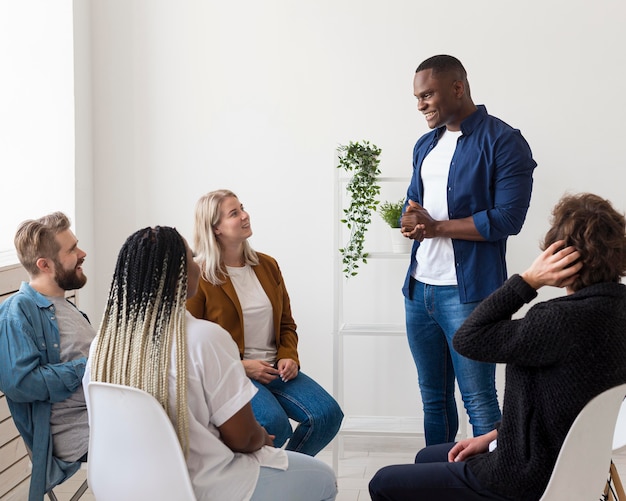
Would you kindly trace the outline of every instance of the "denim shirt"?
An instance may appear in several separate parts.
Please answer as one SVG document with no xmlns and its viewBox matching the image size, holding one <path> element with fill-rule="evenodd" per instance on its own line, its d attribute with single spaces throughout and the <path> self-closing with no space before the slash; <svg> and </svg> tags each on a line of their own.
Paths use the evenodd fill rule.
<svg viewBox="0 0 626 501">
<path fill-rule="evenodd" d="M 536 165 L 529 146 L 519 131 L 487 113 L 485 106 L 478 105 L 477 110 L 461 123 L 461 133 L 450 166 L 447 191 L 449 219 L 460 219 L 472 216 L 477 230 L 486 241 L 475 241 L 452 239 L 458 287 L 461 303 L 480 301 L 502 285 L 507 278 L 506 259 L 506 244 L 508 236 L 520 233 L 530 202 L 533 180 L 532 175 Z M 413 173 L 406 197 L 422 205 L 424 196 L 421 169 L 424 159 L 435 146 L 445 130 L 445 125 L 424 135 L 416 143 L 413 154 Z M 421 243 L 414 241 L 411 256 L 411 261 L 402 291 L 406 297 L 410 297 L 409 285 L 412 272 L 416 266 L 416 251 Z"/>
<path fill-rule="evenodd" d="M 67 479 L 79 469 L 80 462 L 69 463 L 52 456 L 52 437 L 50 429 L 51 404 L 68 399 L 80 386 L 86 363 L 85 357 L 62 363 L 60 359 L 60 335 L 52 302 L 36 291 L 27 283 L 23 281 L 19 291 L 0 305 L 0 389 L 5 394 L 14 422 L 32 455 L 32 473 L 29 494 L 29 501 L 41 501 L 48 490 Z"/>
</svg>

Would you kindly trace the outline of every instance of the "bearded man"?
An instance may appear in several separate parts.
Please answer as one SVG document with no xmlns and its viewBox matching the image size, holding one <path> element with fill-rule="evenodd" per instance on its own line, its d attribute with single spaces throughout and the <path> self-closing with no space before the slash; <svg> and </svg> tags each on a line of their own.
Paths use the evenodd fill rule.
<svg viewBox="0 0 626 501">
<path fill-rule="evenodd" d="M 0 390 L 4 392 L 15 424 L 31 453 L 33 466 L 28 500 L 42 500 L 45 493 L 77 471 L 81 462 L 86 461 L 89 433 L 87 410 L 81 381 L 83 376 L 90 344 L 96 334 L 86 315 L 65 297 L 66 292 L 84 287 L 87 279 L 81 268 L 87 254 L 78 247 L 78 241 L 70 228 L 70 222 L 66 215 L 59 211 L 35 220 L 24 221 L 18 228 L 14 241 L 19 260 L 29 274 L 30 281 L 22 283 L 19 291 L 0 305 Z"/>
</svg>

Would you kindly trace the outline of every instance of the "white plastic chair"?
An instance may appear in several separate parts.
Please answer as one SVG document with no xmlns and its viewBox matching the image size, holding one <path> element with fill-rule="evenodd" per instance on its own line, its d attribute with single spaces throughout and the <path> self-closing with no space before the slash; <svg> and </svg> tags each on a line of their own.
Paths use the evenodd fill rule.
<svg viewBox="0 0 626 501">
<path fill-rule="evenodd" d="M 626 394 L 626 383 L 608 390 L 593 398 L 581 411 L 570 428 L 559 454 L 548 485 L 540 501 L 588 501 L 600 498 L 607 481 L 611 461 L 613 437 L 619 410 Z"/>
<path fill-rule="evenodd" d="M 619 411 L 614 432 L 612 448 L 613 448 L 613 453 L 619 453 L 623 452 L 626 448 L 626 400 L 623 400 Z"/>
<path fill-rule="evenodd" d="M 136 501 L 140 499 L 148 499 L 152 501 L 196 501 L 183 453 L 171 421 L 157 400 L 149 394 L 136 388 L 99 382 L 92 382 L 88 384 L 90 432 L 88 480 L 90 488 L 98 501 Z"/>
<path fill-rule="evenodd" d="M 626 448 L 626 399 L 621 404 L 617 419 L 613 439 L 613 454 L 622 454 Z M 616 499 L 620 501 L 626 501 L 626 494 L 620 477 L 615 464 L 611 461 L 610 476 L 610 485 L 608 481 L 605 490 L 605 499 L 612 500 Z"/>
</svg>

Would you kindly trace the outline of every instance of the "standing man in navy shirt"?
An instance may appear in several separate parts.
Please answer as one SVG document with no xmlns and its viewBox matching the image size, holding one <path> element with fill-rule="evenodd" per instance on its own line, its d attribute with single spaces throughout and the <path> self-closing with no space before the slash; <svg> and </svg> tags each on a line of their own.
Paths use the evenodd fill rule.
<svg viewBox="0 0 626 501">
<path fill-rule="evenodd" d="M 452 339 L 456 331 L 482 299 L 501 286 L 506 279 L 506 244 L 508 236 L 520 233 L 531 199 L 533 169 L 537 166 L 529 147 L 519 130 L 488 114 L 485 106 L 473 104 L 465 69 L 459 59 L 446 55 L 438 55 L 423 61 L 416 70 L 414 81 L 414 95 L 431 131 L 417 141 L 413 154 L 413 173 L 407 194 L 407 202 L 401 222 L 403 235 L 414 240 L 409 268 L 403 288 L 408 341 L 416 366 L 423 405 L 426 445 L 455 441 L 459 423 L 455 399 L 455 376 L 476 437 L 492 431 L 501 417 L 495 386 L 495 365 L 470 360 L 458 354 L 452 347 Z"/>
</svg>

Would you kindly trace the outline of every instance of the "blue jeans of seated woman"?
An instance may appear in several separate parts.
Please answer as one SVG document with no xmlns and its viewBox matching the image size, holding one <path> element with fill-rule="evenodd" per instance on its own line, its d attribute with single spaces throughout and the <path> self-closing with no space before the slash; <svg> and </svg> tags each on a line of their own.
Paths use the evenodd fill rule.
<svg viewBox="0 0 626 501">
<path fill-rule="evenodd" d="M 408 342 L 417 368 L 419 385 L 423 404 L 426 445 L 454 442 L 458 428 L 458 417 L 455 399 L 455 376 L 457 381 L 475 436 L 484 434 L 492 430 L 501 417 L 495 386 L 495 364 L 474 361 L 460 355 L 452 347 L 452 338 L 456 331 L 478 304 L 478 302 L 464 304 L 460 302 L 457 286 L 440 286 L 430 285 L 411 279 L 410 298 L 405 298 L 406 323 Z"/>
<path fill-rule="evenodd" d="M 323 449 L 334 438 L 340 427 L 343 417 L 343 413 L 338 404 L 320 385 L 300 371 L 295 379 L 285 382 L 278 378 L 268 384 L 264 384 L 253 380 L 252 382 L 259 390 L 253 398 L 251 403 L 256 419 L 271 435 L 275 435 L 274 445 L 279 448 L 289 439 L 286 449 L 313 456 Z M 295 420 L 299 424 L 293 432 L 289 419 Z"/>
</svg>

